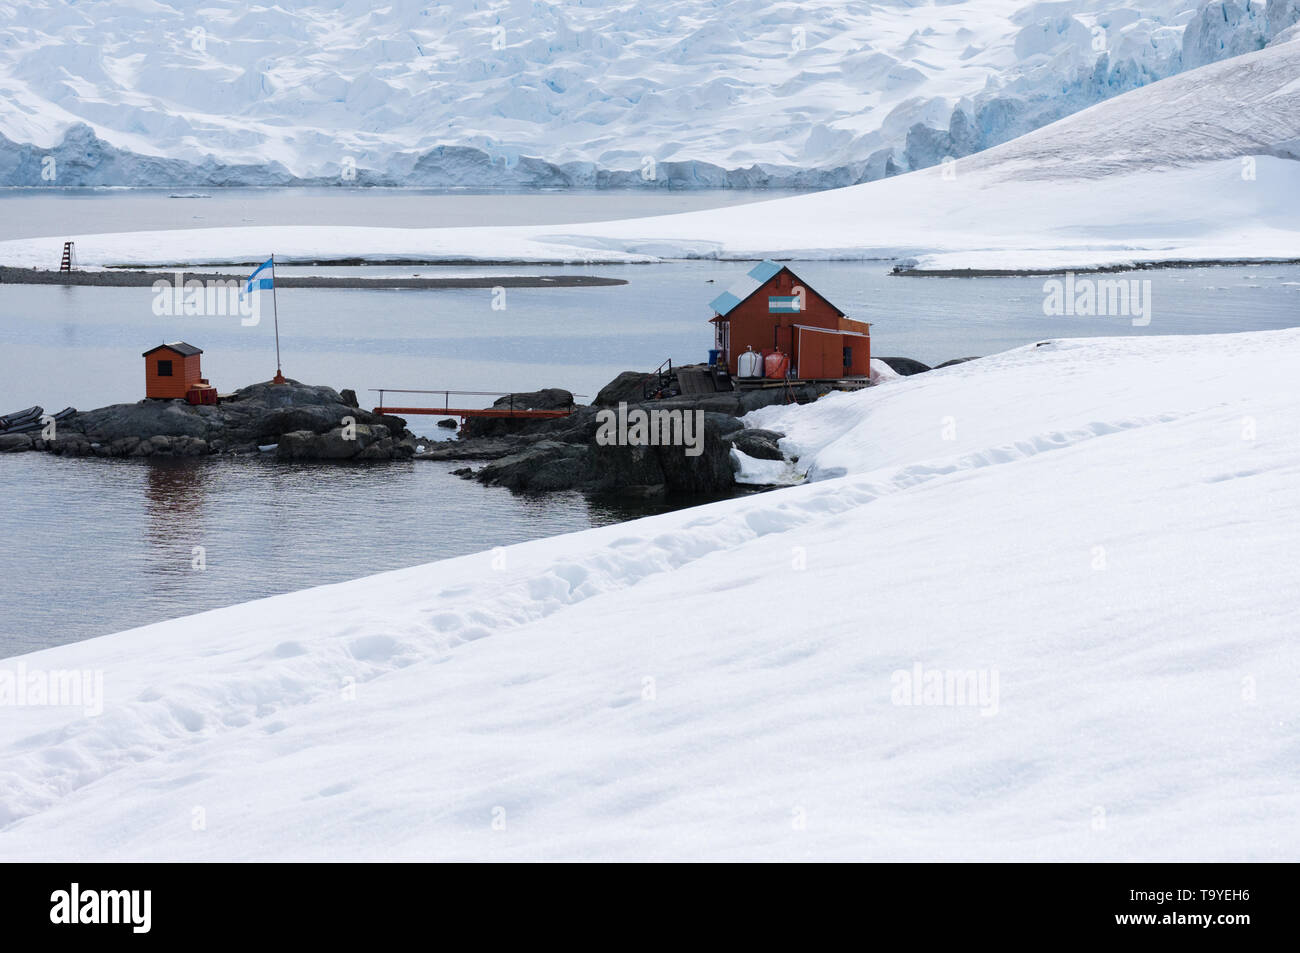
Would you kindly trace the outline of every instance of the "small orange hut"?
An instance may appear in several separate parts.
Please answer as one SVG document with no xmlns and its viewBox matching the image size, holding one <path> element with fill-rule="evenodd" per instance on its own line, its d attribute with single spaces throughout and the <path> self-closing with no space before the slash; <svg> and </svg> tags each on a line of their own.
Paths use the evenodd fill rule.
<svg viewBox="0 0 1300 953">
<path fill-rule="evenodd" d="M 750 270 L 738 283 L 712 301 L 715 349 L 733 377 L 739 375 L 738 360 L 749 347 L 765 357 L 778 351 L 788 358 L 792 378 L 803 380 L 833 380 L 870 375 L 870 324 L 849 318 L 784 265 L 765 260 Z"/>
<path fill-rule="evenodd" d="M 216 391 L 202 375 L 200 362 L 202 350 L 186 343 L 178 341 L 157 346 L 143 353 L 146 365 L 146 399 L 184 399 L 193 404 L 216 404 Z"/>
</svg>

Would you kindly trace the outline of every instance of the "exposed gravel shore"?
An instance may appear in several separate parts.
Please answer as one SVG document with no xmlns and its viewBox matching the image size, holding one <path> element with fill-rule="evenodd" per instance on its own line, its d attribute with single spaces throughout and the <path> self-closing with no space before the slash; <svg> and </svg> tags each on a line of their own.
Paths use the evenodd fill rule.
<svg viewBox="0 0 1300 953">
<path fill-rule="evenodd" d="M 289 275 L 278 274 L 275 279 L 278 288 L 401 289 L 434 289 L 516 287 L 570 287 L 623 285 L 628 282 L 623 279 L 582 275 L 449 277 L 382 277 Z M 180 269 L 166 271 L 108 270 L 63 272 L 0 266 L 0 284 L 42 284 L 117 287 L 151 286 L 157 281 L 175 282 L 177 270 L 188 276 L 208 280 L 230 280 L 243 282 L 249 274 L 221 274 Z"/>
</svg>

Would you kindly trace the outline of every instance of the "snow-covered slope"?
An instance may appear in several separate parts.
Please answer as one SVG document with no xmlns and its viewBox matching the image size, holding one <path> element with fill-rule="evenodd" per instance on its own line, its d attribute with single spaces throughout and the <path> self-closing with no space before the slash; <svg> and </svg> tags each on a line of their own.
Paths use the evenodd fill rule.
<svg viewBox="0 0 1300 953">
<path fill-rule="evenodd" d="M 359 170 L 356 183 L 646 185 L 647 157 L 656 163 L 653 183 L 834 185 L 882 177 L 997 144 L 1093 103 L 1183 69 L 1185 27 L 1193 23 L 1192 66 L 1254 48 L 1300 16 L 1293 0 L 1256 3 L 1257 15 L 1226 16 L 1232 0 L 1197 14 L 1197 0 L 1031 0 L 986 0 L 771 3 L 767 0 L 625 0 L 602 4 L 467 0 L 430 4 L 420 0 L 294 0 L 260 7 L 230 0 L 104 0 L 94 4 L 30 0 L 0 4 L 0 135 L 0 185 L 49 185 L 31 176 L 33 152 L 70 160 L 57 185 L 282 182 L 292 176 L 337 181 L 349 161 Z M 60 145 L 67 130 L 80 123 L 73 143 Z M 85 164 L 86 146 L 105 161 Z"/>
<path fill-rule="evenodd" d="M 281 260 L 371 257 L 417 260 L 632 261 L 660 257 L 775 258 L 860 258 L 912 256 L 931 269 L 1070 268 L 1181 260 L 1300 259 L 1300 42 L 1294 40 L 1188 72 L 1119 96 L 1001 146 L 952 163 L 868 184 L 762 203 L 646 219 L 555 227 L 412 229 L 270 227 L 151 232 L 76 237 L 79 260 L 87 265 L 260 261 L 273 251 Z M 0 263 L 52 267 L 67 235 L 0 243 Z"/>
<path fill-rule="evenodd" d="M 56 669 L 103 675 L 103 714 L 43 706 L 0 707 L 0 853 L 7 859 L 430 858 L 1293 859 L 1300 845 L 1295 567 L 1300 561 L 1298 330 L 1237 335 L 1057 341 L 831 398 L 798 410 L 772 411 L 822 477 L 806 485 L 206 613 L 1 662 L 33 681 Z M 983 696 L 909 694 L 918 665 L 922 686 L 971 673 Z"/>
</svg>

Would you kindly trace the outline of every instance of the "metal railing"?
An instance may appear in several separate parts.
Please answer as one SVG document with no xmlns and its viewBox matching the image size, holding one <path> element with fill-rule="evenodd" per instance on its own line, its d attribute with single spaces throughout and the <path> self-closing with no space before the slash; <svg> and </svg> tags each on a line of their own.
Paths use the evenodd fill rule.
<svg viewBox="0 0 1300 953">
<path fill-rule="evenodd" d="M 672 377 L 672 362 L 670 357 L 660 364 L 658 368 L 646 375 L 642 389 L 643 399 L 649 399 L 661 393 L 667 387 L 667 381 Z"/>
<path fill-rule="evenodd" d="M 513 412 L 515 392 L 488 392 L 457 390 L 434 390 L 383 388 L 371 388 L 367 390 L 379 393 L 379 407 L 385 406 L 384 393 L 415 394 L 440 394 L 444 396 L 444 410 L 450 410 L 449 397 L 453 393 L 459 396 L 496 397 L 510 397 L 508 408 Z M 570 394 L 569 406 L 570 412 L 575 407 L 573 398 L 590 396 L 579 394 Z"/>
</svg>

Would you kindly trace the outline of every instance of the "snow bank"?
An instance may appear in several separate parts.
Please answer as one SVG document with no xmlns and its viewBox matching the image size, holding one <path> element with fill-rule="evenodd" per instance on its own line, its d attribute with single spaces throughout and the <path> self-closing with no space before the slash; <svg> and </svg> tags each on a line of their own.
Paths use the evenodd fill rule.
<svg viewBox="0 0 1300 953">
<path fill-rule="evenodd" d="M 883 361 L 878 359 L 871 359 L 869 369 L 869 379 L 872 384 L 878 384 L 900 379 L 904 376 L 896 372 L 890 365 Z"/>
<path fill-rule="evenodd" d="M 793 485 L 802 481 L 804 475 L 787 460 L 774 460 L 754 458 L 734 448 L 730 451 L 735 471 L 735 479 L 738 484 L 764 487 Z"/>
<path fill-rule="evenodd" d="M 0 839 L 6 859 L 539 858 L 1288 860 L 1300 849 L 1300 770 L 1294 757 L 1300 663 L 1294 644 L 1297 499 L 1300 330 L 1235 335 L 1054 341 L 761 416 L 803 450 L 812 479 L 804 485 L 223 609 L 5 661 L 0 670 L 79 670 L 103 675 L 103 714 L 66 707 L 5 707 L 0 722 Z M 909 680 L 931 676 L 986 688 L 984 695 L 911 694 Z"/>
</svg>

